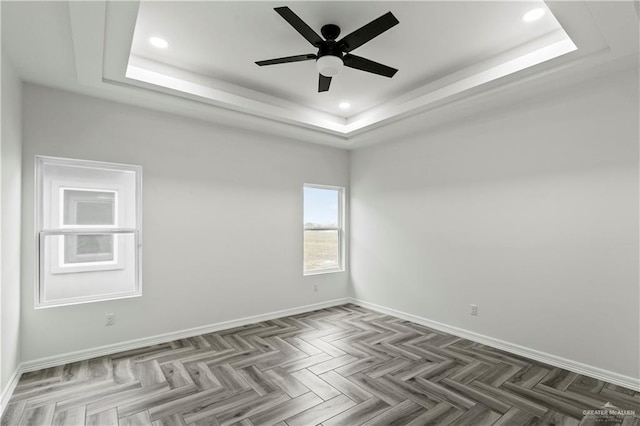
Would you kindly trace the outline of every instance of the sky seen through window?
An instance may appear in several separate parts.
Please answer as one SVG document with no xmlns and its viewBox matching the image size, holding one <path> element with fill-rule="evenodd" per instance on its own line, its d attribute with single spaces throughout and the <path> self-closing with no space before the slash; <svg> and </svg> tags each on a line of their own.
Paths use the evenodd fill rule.
<svg viewBox="0 0 640 426">
<path fill-rule="evenodd" d="M 315 227 L 321 226 L 334 227 L 338 225 L 339 221 L 339 190 L 317 188 L 309 187 L 304 187 L 304 224 L 308 225 L 311 224 Z"/>
</svg>

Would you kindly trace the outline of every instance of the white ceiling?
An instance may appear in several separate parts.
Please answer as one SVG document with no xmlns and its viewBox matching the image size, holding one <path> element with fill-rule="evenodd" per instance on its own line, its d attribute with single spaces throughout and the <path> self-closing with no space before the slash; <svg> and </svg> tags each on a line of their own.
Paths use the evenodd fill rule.
<svg viewBox="0 0 640 426">
<path fill-rule="evenodd" d="M 284 3 L 267 1 L 263 2 L 143 2 L 139 8 L 131 51 L 132 55 L 165 64 L 330 113 L 347 117 L 375 106 L 457 71 L 562 29 L 550 12 L 537 22 L 523 23 L 520 16 L 533 8 L 546 7 L 542 1 L 511 2 L 289 2 L 291 9 L 318 33 L 324 24 L 332 23 L 340 26 L 342 37 L 390 10 L 401 23 L 357 49 L 353 53 L 400 69 L 392 79 L 347 68 L 334 78 L 329 92 L 317 93 L 318 75 L 314 60 L 259 68 L 254 61 L 317 52 L 313 47 L 273 10 Z M 154 48 L 148 41 L 151 36 L 159 36 L 170 42 L 167 49 Z M 339 102 L 347 100 L 353 106 L 348 112 L 338 108 Z"/>
<path fill-rule="evenodd" d="M 351 148 L 384 132 L 370 132 L 381 127 L 394 128 L 410 121 L 414 127 L 425 121 L 404 119 L 499 90 L 516 87 L 535 93 L 535 83 L 570 77 L 598 65 L 613 63 L 621 58 L 638 57 L 638 10 L 632 2 L 476 2 L 472 1 L 448 2 L 414 1 L 297 2 L 279 3 L 265 1 L 153 2 L 115 2 L 93 1 L 51 2 L 2 2 L 2 47 L 24 80 L 46 85 L 224 123 L 283 133 L 293 138 Z M 399 69 L 398 73 L 390 79 L 347 68 L 333 79 L 330 92 L 317 94 L 317 72 L 313 61 L 262 67 L 253 64 L 257 60 L 315 52 L 313 48 L 272 9 L 285 4 L 317 31 L 327 22 L 341 26 L 343 36 L 390 10 L 401 23 L 358 49 L 354 53 Z M 541 21 L 523 23 L 522 14 L 534 7 L 543 7 L 547 12 Z M 166 50 L 157 50 L 148 44 L 149 36 L 160 36 L 170 43 Z M 343 101 L 349 101 L 353 107 L 345 112 L 336 106 Z"/>
</svg>

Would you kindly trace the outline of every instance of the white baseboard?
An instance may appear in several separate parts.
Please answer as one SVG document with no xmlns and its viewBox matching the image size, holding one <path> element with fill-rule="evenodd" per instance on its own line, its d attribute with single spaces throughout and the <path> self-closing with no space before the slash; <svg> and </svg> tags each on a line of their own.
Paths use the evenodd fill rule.
<svg viewBox="0 0 640 426">
<path fill-rule="evenodd" d="M 631 389 L 640 391 L 640 379 L 624 375 L 554 355 L 470 331 L 438 322 L 425 318 L 354 298 L 350 302 L 366 308 L 400 318 L 460 337 L 493 347 L 508 352 L 570 371 Z"/>
<path fill-rule="evenodd" d="M 150 337 L 137 339 L 44 358 L 24 362 L 20 364 L 2 391 L 0 402 L 0 416 L 2 415 L 22 373 L 112 354 L 123 351 L 130 350 L 236 327 L 349 303 L 353 303 L 372 310 L 387 314 L 486 345 L 554 366 L 628 388 L 640 391 L 640 380 L 635 378 L 606 370 L 494 338 L 386 307 L 355 298 L 342 298 L 329 301 L 242 318 L 163 334 Z"/>
<path fill-rule="evenodd" d="M 163 334 L 150 337 L 137 339 L 53 356 L 24 362 L 21 365 L 21 372 L 27 372 L 47 368 L 115 353 L 173 341 L 241 326 L 316 310 L 345 304 L 350 302 L 351 298 L 342 298 L 329 301 L 282 310 L 217 323 Z"/>
<path fill-rule="evenodd" d="M 15 370 L 7 383 L 1 391 L 0 398 L 0 417 L 2 417 L 10 399 L 18 383 L 19 379 L 23 372 L 20 364 Z"/>
</svg>

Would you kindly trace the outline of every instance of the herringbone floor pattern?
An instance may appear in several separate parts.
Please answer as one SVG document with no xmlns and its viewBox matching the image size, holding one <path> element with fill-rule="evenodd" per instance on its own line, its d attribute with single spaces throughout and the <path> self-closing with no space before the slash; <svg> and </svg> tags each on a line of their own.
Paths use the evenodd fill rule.
<svg viewBox="0 0 640 426">
<path fill-rule="evenodd" d="M 608 419 L 583 415 L 583 410 L 601 409 L 606 403 L 640 414 L 640 393 L 536 362 L 396 318 L 352 305 L 345 305 L 190 338 L 24 374 L 1 421 L 1 425 L 244 425 L 332 426 L 342 425 L 609 425 L 640 426 L 640 420 L 632 415 Z"/>
</svg>

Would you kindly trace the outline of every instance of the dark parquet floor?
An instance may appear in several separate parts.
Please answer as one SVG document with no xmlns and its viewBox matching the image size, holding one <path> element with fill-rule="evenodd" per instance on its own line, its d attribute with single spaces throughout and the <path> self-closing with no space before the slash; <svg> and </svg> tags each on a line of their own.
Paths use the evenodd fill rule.
<svg viewBox="0 0 640 426">
<path fill-rule="evenodd" d="M 521 357 L 403 320 L 350 304 L 278 319 L 27 373 L 22 376 L 0 422 L 4 425 L 239 425 L 243 426 L 274 425 L 286 426 L 385 425 L 607 425 L 640 426 L 640 393 Z M 586 410 L 601 410 L 606 406 L 609 416 L 584 414 Z M 636 415 L 619 410 L 634 410 Z"/>
</svg>

